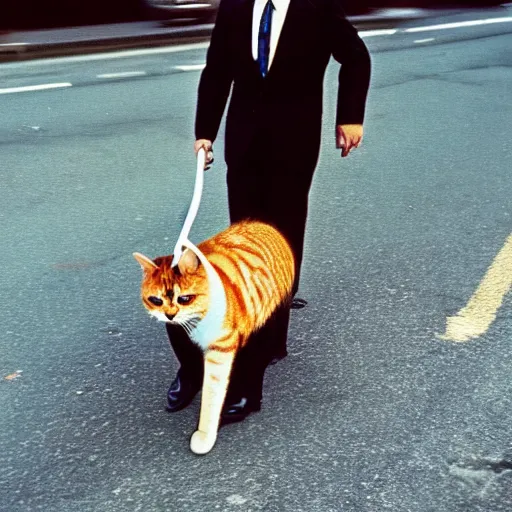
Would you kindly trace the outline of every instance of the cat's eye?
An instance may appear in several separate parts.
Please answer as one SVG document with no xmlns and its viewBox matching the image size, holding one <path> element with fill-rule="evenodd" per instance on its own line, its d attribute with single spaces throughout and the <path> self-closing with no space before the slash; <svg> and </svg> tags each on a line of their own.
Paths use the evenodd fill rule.
<svg viewBox="0 0 512 512">
<path fill-rule="evenodd" d="M 177 300 L 178 304 L 183 305 L 189 305 L 195 298 L 195 296 L 193 295 L 181 295 L 183 296 L 179 296 Z"/>
<path fill-rule="evenodd" d="M 163 304 L 163 300 L 158 297 L 152 296 L 148 297 L 148 299 L 149 302 L 156 306 L 162 306 Z"/>
</svg>

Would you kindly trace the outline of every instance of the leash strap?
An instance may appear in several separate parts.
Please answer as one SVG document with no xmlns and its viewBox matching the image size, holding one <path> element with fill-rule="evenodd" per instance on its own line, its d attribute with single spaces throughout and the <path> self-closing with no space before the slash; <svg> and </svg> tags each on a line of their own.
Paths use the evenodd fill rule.
<svg viewBox="0 0 512 512">
<path fill-rule="evenodd" d="M 188 239 L 191 228 L 198 211 L 202 195 L 203 188 L 206 156 L 206 151 L 202 148 L 198 152 L 197 159 L 196 177 L 192 200 L 183 226 L 173 252 L 173 267 L 177 266 L 178 262 L 182 255 L 184 247 L 194 247 L 198 252 L 198 250 Z"/>
</svg>

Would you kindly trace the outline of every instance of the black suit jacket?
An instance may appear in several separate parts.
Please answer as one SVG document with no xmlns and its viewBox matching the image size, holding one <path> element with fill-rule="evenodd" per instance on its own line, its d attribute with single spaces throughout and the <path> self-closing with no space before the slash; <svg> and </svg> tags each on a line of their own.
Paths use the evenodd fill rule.
<svg viewBox="0 0 512 512">
<path fill-rule="evenodd" d="M 228 167 L 238 165 L 256 138 L 269 154 L 283 153 L 283 148 L 288 148 L 291 155 L 298 154 L 303 163 L 310 162 L 314 170 L 320 145 L 324 71 L 332 55 L 341 65 L 336 118 L 336 124 L 362 124 L 370 78 L 370 58 L 366 47 L 354 28 L 346 19 L 339 0 L 291 0 L 272 64 L 266 78 L 262 78 L 257 65 L 252 56 L 252 17 L 254 0 L 221 0 L 218 14 L 199 87 L 196 120 L 196 138 L 215 140 L 230 91 L 233 86 L 226 127 L 225 156 Z"/>
</svg>

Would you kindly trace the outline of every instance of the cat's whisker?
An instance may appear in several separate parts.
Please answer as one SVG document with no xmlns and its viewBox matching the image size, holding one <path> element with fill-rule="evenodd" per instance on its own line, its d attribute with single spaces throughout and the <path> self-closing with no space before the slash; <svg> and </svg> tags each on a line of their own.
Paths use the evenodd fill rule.
<svg viewBox="0 0 512 512">
<path fill-rule="evenodd" d="M 190 337 L 192 333 L 192 329 L 189 325 L 188 323 L 183 323 L 185 324 L 181 324 L 188 336 Z"/>
<path fill-rule="evenodd" d="M 189 322 L 185 319 L 180 319 L 178 323 L 185 331 L 187 334 L 188 335 L 190 336 L 190 329 L 188 323 Z"/>
<path fill-rule="evenodd" d="M 184 329 L 189 336 L 190 337 L 191 336 L 193 331 L 197 326 L 198 322 L 199 323 L 200 319 L 194 316 L 186 319 L 181 324 Z"/>
</svg>

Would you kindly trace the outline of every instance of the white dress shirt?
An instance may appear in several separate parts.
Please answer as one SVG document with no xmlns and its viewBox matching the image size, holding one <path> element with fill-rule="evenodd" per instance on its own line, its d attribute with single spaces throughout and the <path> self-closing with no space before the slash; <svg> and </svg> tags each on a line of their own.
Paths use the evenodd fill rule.
<svg viewBox="0 0 512 512">
<path fill-rule="evenodd" d="M 277 48 L 278 42 L 289 6 L 291 0 L 272 0 L 274 7 L 274 11 L 272 16 L 270 42 L 269 63 L 269 70 L 271 65 Z M 252 36 L 252 53 L 254 60 L 257 60 L 258 54 L 258 38 L 261 19 L 263 12 L 268 0 L 255 0 L 253 11 Z"/>
</svg>

